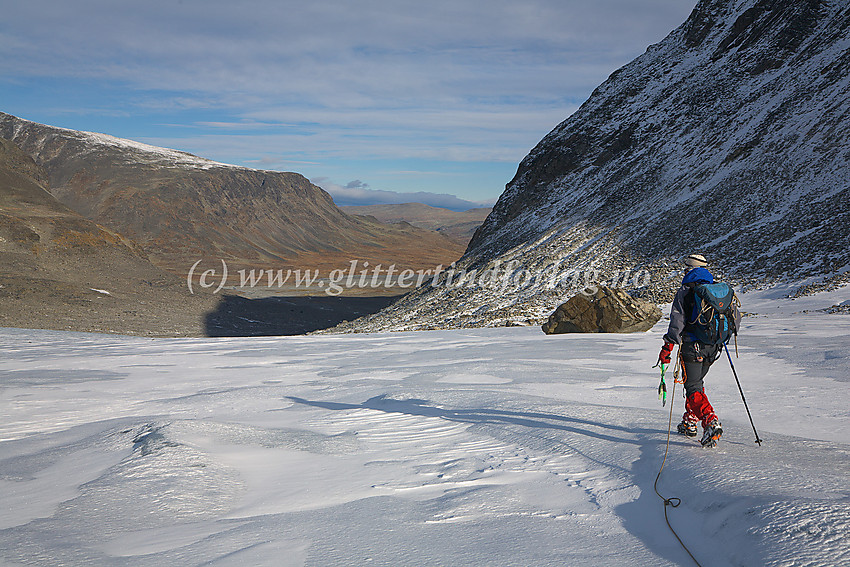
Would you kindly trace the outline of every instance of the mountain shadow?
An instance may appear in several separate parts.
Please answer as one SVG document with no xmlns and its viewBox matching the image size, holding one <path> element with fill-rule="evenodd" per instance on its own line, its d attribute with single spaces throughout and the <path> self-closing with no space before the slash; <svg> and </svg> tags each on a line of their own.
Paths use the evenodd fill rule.
<svg viewBox="0 0 850 567">
<path fill-rule="evenodd" d="M 355 297 L 335 296 L 303 296 L 273 297 L 250 299 L 233 295 L 224 295 L 215 310 L 205 316 L 205 334 L 210 337 L 269 336 L 300 335 L 319 330 L 333 327 L 340 323 L 375 313 L 395 302 L 399 296 Z"/>
</svg>

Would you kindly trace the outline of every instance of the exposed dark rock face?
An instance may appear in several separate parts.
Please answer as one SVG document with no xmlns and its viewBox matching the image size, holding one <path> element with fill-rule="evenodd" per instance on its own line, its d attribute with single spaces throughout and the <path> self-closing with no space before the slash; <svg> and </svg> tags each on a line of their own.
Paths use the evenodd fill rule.
<svg viewBox="0 0 850 567">
<path fill-rule="evenodd" d="M 641 56 L 612 74 L 573 115 L 555 128 L 526 157 L 489 216 L 475 234 L 460 265 L 467 270 L 512 262 L 534 274 L 558 262 L 565 269 L 594 274 L 602 284 L 621 273 L 646 271 L 650 281 L 625 285 L 634 293 L 661 301 L 669 300 L 678 283 L 678 259 L 695 250 L 707 256 L 720 276 L 744 285 L 763 285 L 782 280 L 833 279 L 850 267 L 850 47 L 850 3 L 817 0 L 701 0 L 685 23 Z M 498 325 L 519 318 L 540 320 L 585 282 L 555 286 L 531 280 L 497 288 L 482 286 L 428 288 L 399 302 L 383 314 L 358 324 L 368 330 Z"/>
<path fill-rule="evenodd" d="M 772 247 L 814 227 L 823 228 L 822 238 L 837 245 L 848 233 L 826 225 L 848 225 L 848 175 L 839 168 L 848 158 L 848 74 L 833 74 L 835 66 L 850 71 L 850 52 L 843 43 L 850 32 L 850 13 L 846 4 L 811 1 L 763 0 L 756 2 L 701 2 L 686 23 L 641 57 L 613 74 L 574 115 L 556 128 L 523 160 L 515 177 L 470 246 L 469 255 L 488 259 L 551 231 L 586 223 L 609 233 L 615 229 L 628 249 L 651 261 L 683 254 L 696 246 L 740 275 L 785 276 L 801 265 L 809 246 L 805 239 L 783 248 L 777 259 Z M 848 264 L 847 251 L 831 245 L 830 252 L 844 253 L 841 265 Z M 834 214 L 842 214 L 843 223 L 834 223 Z"/>
</svg>

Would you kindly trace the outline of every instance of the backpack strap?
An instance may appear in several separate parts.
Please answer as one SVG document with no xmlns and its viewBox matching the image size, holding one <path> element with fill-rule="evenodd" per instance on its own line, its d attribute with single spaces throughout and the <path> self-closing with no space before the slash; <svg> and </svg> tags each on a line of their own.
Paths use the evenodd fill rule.
<svg viewBox="0 0 850 567">
<path fill-rule="evenodd" d="M 694 290 L 695 284 L 689 282 L 686 286 L 688 290 L 683 299 L 683 309 L 685 317 L 685 325 L 682 333 L 688 338 L 683 337 L 684 340 L 692 341 L 696 341 L 697 337 L 694 331 L 696 321 L 699 316 L 699 299 L 696 295 Z"/>
<path fill-rule="evenodd" d="M 683 300 L 683 306 L 687 319 L 687 323 L 691 325 L 695 324 L 700 314 L 702 308 L 700 299 L 696 294 L 694 289 L 695 285 L 691 284 L 687 284 L 689 289 Z"/>
</svg>

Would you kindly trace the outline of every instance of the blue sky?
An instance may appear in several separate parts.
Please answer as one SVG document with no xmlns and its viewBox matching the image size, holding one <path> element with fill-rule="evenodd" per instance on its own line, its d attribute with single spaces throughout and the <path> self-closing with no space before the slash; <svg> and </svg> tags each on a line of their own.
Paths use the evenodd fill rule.
<svg viewBox="0 0 850 567">
<path fill-rule="evenodd" d="M 696 0 L 447 0 L 338 0 L 313 2 L 282 0 L 147 0 L 141 3 L 110 0 L 0 0 L 0 111 L 50 125 L 99 132 L 186 151 L 218 161 L 263 169 L 299 172 L 330 192 L 339 204 L 418 201 L 458 209 L 494 201 L 514 175 L 518 163 L 541 138 L 576 109 L 603 79 L 684 22 Z"/>
</svg>

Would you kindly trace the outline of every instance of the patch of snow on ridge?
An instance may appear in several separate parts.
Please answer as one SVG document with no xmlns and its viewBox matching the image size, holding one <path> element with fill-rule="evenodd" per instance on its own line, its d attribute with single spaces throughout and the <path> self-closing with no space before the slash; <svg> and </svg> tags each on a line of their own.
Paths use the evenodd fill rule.
<svg viewBox="0 0 850 567">
<path fill-rule="evenodd" d="M 237 166 L 218 162 L 197 156 L 187 152 L 155 146 L 127 139 L 120 138 L 105 134 L 90 132 L 68 130 L 89 142 L 100 145 L 133 150 L 138 153 L 145 154 L 157 161 L 167 160 L 177 165 L 186 165 L 201 169 L 209 169 L 217 167 L 240 168 Z"/>
</svg>

